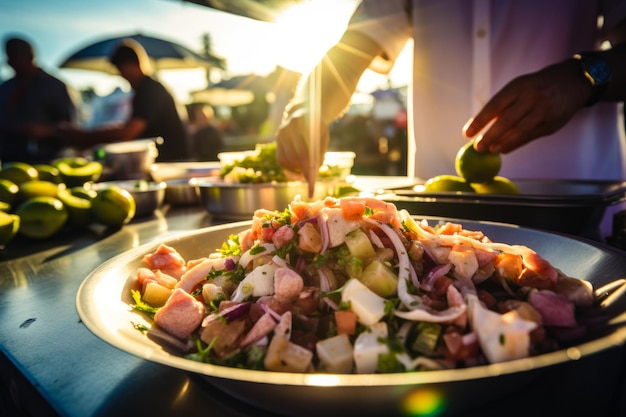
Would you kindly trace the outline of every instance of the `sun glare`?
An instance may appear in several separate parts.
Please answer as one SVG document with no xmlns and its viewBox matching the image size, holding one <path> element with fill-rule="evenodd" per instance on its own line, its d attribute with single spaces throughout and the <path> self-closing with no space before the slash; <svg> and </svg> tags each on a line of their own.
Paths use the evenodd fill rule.
<svg viewBox="0 0 626 417">
<path fill-rule="evenodd" d="M 317 63 L 331 46 L 338 41 L 346 27 L 350 16 L 354 10 L 356 2 L 352 0 L 305 0 L 284 11 L 275 22 L 276 63 L 295 72 L 305 73 L 311 70 L 313 66 Z"/>
</svg>

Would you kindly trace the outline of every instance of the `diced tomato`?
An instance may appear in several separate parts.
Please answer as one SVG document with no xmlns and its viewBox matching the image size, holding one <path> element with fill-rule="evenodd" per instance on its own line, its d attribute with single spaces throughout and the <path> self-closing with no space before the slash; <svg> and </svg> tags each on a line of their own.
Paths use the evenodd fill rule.
<svg viewBox="0 0 626 417">
<path fill-rule="evenodd" d="M 356 331 L 357 320 L 357 316 L 354 312 L 346 310 L 339 310 L 334 313 L 337 330 L 338 334 L 354 335 Z"/>
<path fill-rule="evenodd" d="M 343 217 L 347 220 L 360 220 L 365 212 L 366 205 L 365 200 L 359 199 L 341 199 L 340 202 L 340 206 Z"/>
<path fill-rule="evenodd" d="M 271 227 L 263 227 L 261 230 L 261 240 L 265 242 L 271 242 L 274 235 L 276 231 L 277 230 Z"/>
</svg>

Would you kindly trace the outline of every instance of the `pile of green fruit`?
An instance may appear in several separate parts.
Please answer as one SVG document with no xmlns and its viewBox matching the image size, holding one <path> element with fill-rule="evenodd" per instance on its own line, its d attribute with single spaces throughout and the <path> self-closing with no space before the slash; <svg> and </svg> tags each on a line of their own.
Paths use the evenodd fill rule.
<svg viewBox="0 0 626 417">
<path fill-rule="evenodd" d="M 473 141 L 468 141 L 465 145 L 460 148 L 455 158 L 455 168 L 457 175 L 438 175 L 427 180 L 424 185 L 424 192 L 466 192 L 486 194 L 518 194 L 519 190 L 516 184 L 508 178 L 498 175 L 502 165 L 502 160 L 501 155 L 488 152 L 479 152 L 474 149 L 473 145 Z"/>
<path fill-rule="evenodd" d="M 110 227 L 120 227 L 127 223 L 134 217 L 136 208 L 134 199 L 129 192 L 118 187 L 96 190 L 88 186 L 99 179 L 104 168 L 99 161 L 91 161 L 81 157 L 69 157 L 56 159 L 47 164 L 32 165 L 24 162 L 11 162 L 2 164 L 0 168 L 0 247 L 4 247 L 18 234 L 31 239 L 47 239 L 68 228 L 81 229 L 95 222 Z"/>
</svg>

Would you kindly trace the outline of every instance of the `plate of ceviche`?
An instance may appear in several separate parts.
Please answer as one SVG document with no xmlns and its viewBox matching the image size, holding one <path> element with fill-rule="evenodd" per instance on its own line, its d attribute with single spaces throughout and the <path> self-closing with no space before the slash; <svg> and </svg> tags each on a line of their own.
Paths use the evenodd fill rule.
<svg viewBox="0 0 626 417">
<path fill-rule="evenodd" d="M 299 416 L 346 412 L 367 415 L 441 415 L 463 411 L 515 391 L 551 367 L 575 362 L 623 344 L 626 339 L 624 286 L 625 254 L 599 244 L 563 235 L 498 223 L 435 218 L 420 218 L 378 199 L 354 197 L 329 198 L 313 202 L 295 200 L 282 211 L 257 210 L 251 220 L 196 230 L 137 247 L 106 262 L 86 277 L 77 294 L 77 311 L 84 324 L 98 337 L 118 348 L 142 358 L 201 375 L 218 388 L 240 400 L 281 415 L 297 409 Z"/>
</svg>

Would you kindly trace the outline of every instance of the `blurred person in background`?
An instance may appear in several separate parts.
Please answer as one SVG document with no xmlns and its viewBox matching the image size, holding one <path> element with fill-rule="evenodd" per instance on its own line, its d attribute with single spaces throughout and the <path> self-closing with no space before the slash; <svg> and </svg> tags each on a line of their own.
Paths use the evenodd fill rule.
<svg viewBox="0 0 626 417">
<path fill-rule="evenodd" d="M 328 124 L 343 114 L 364 70 L 369 69 L 387 73 L 409 39 L 414 43 L 412 95 L 409 104 L 409 126 L 408 175 L 425 180 L 437 175 L 455 173 L 454 163 L 457 152 L 471 136 L 477 138 L 476 149 L 504 153 L 501 175 L 512 178 L 625 180 L 626 176 L 626 141 L 618 102 L 626 97 L 626 0 L 483 1 L 363 0 L 356 9 L 341 40 L 331 48 L 308 78 L 303 80 L 298 93 L 287 107 L 281 130 L 277 134 L 277 158 L 286 169 L 301 171 L 308 180 L 315 180 L 317 166 L 309 165 L 311 139 L 319 142 L 314 165 L 319 164 L 328 145 Z M 319 100 L 320 135 L 312 139 L 307 121 L 310 105 Z M 318 85 L 319 98 L 308 95 L 312 82 Z M 604 41 L 610 41 L 610 49 L 600 50 Z M 593 80 L 590 71 L 599 77 Z"/>
<path fill-rule="evenodd" d="M 195 161 L 218 161 L 217 154 L 225 150 L 224 135 L 215 122 L 215 114 L 212 107 L 201 103 L 193 103 L 187 106 L 188 118 L 188 131 L 190 143 L 189 146 L 190 152 L 189 159 Z"/>
<path fill-rule="evenodd" d="M 14 71 L 14 77 L 0 84 L 0 162 L 20 161 L 34 164 L 50 162 L 63 148 L 61 140 L 57 133 L 57 126 L 61 123 L 74 123 L 76 119 L 76 108 L 66 84 L 40 68 L 36 62 L 34 49 L 31 43 L 20 37 L 11 37 L 6 39 L 4 44 L 7 63 Z"/>
<path fill-rule="evenodd" d="M 62 127 L 62 133 L 68 145 L 80 149 L 85 149 L 98 144 L 133 140 L 137 139 L 163 137 L 163 143 L 157 143 L 159 154 L 156 161 L 181 161 L 187 159 L 188 153 L 186 130 L 178 112 L 175 101 L 172 95 L 161 83 L 150 76 L 148 59 L 144 49 L 136 42 L 130 39 L 123 40 L 110 57 L 110 61 L 118 70 L 120 75 L 128 81 L 133 91 L 130 117 L 123 123 L 113 126 L 107 126 L 90 130 L 79 129 L 74 126 L 69 125 Z"/>
</svg>

